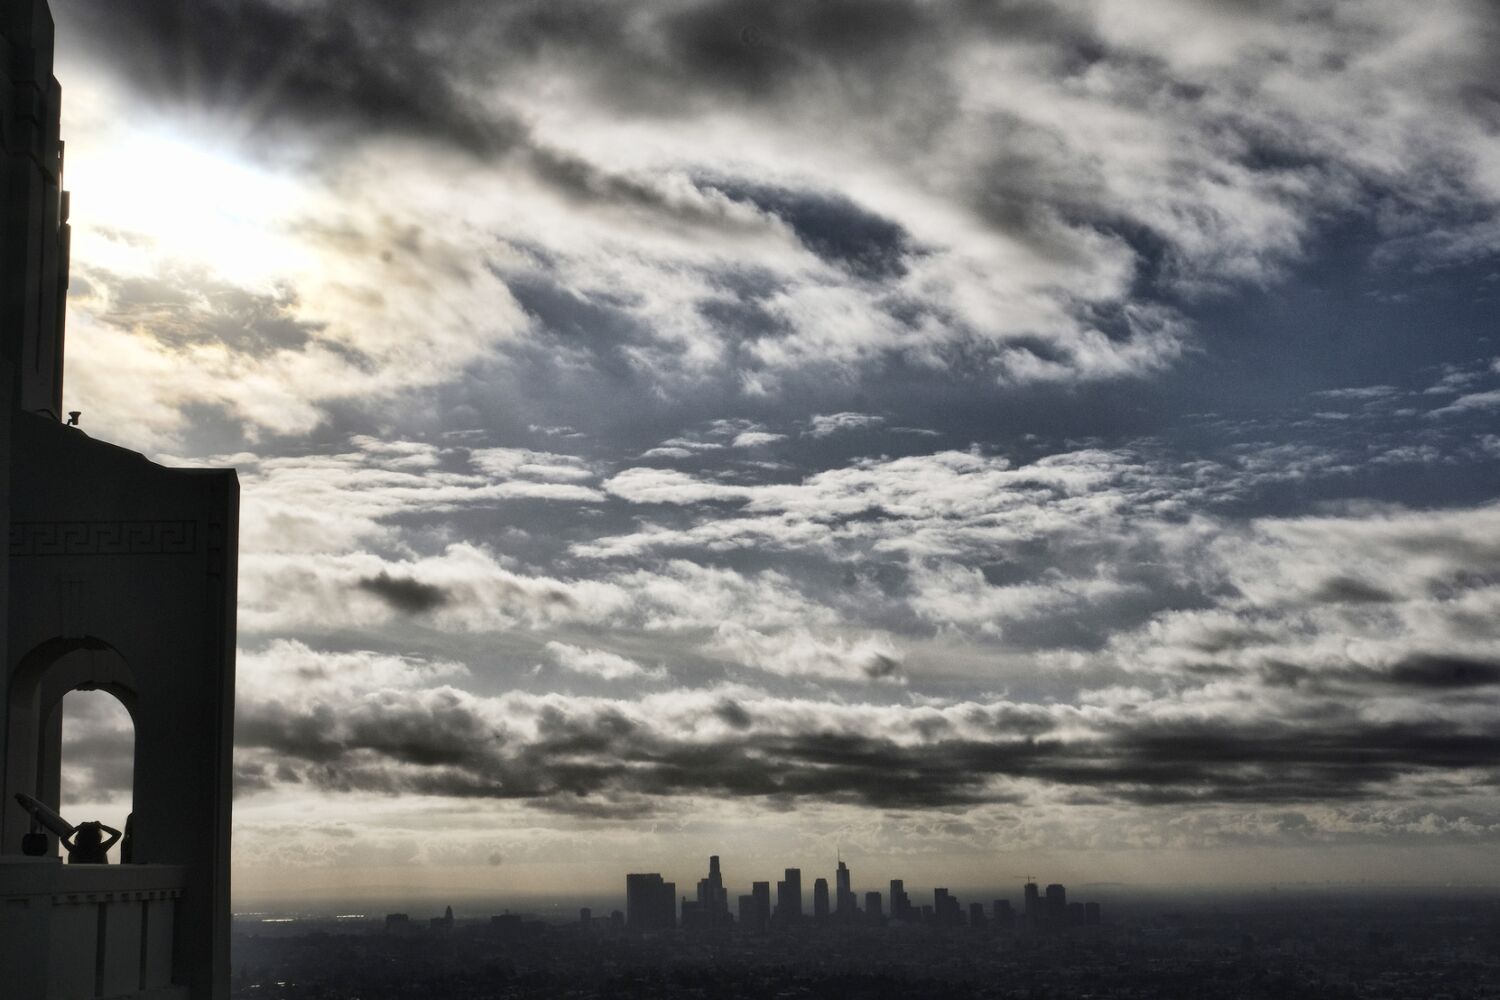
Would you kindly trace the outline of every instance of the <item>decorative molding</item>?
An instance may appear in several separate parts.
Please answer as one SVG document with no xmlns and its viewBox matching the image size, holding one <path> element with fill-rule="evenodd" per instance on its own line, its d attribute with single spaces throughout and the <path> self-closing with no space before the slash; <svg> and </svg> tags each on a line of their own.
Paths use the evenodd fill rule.
<svg viewBox="0 0 1500 1000">
<path fill-rule="evenodd" d="M 186 520 L 158 521 L 116 521 L 99 521 L 13 522 L 10 526 L 9 546 L 11 557 L 93 555 L 191 554 L 197 551 L 197 522 Z"/>
</svg>

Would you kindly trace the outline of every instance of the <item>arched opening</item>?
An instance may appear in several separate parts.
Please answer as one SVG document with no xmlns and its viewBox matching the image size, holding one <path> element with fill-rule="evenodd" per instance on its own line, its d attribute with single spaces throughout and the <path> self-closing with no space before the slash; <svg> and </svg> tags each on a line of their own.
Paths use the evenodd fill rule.
<svg viewBox="0 0 1500 1000">
<path fill-rule="evenodd" d="M 59 813 L 70 822 L 98 821 L 122 834 L 133 807 L 135 741 L 135 728 L 131 714 L 123 702 L 105 689 L 75 689 L 65 695 L 56 710 L 61 716 Z M 119 842 L 108 851 L 110 864 L 121 863 L 123 842 Z"/>
<path fill-rule="evenodd" d="M 5 786 L 3 847 L 0 854 L 22 850 L 24 834 L 35 826 L 30 816 L 14 800 L 11 791 L 25 792 L 59 813 L 71 824 L 98 819 L 123 832 L 125 820 L 144 791 L 134 779 L 138 742 L 135 719 L 137 696 L 133 675 L 116 649 L 98 639 L 86 638 L 49 640 L 25 655 L 13 673 L 9 700 Z M 64 725 L 69 729 L 74 751 L 69 755 L 69 795 L 63 795 Z M 120 845 L 115 845 L 110 861 L 120 861 Z M 55 837 L 49 837 L 49 852 L 59 851 Z"/>
</svg>

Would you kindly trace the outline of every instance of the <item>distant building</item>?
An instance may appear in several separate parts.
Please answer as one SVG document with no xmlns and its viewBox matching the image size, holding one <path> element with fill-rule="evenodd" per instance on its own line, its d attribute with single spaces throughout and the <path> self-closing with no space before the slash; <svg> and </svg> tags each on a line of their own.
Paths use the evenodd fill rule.
<svg viewBox="0 0 1500 1000">
<path fill-rule="evenodd" d="M 430 925 L 433 929 L 440 930 L 450 929 L 454 923 L 454 918 L 451 906 L 445 907 L 445 912 L 443 916 L 439 917 L 430 918 Z"/>
<path fill-rule="evenodd" d="M 1010 900 L 994 900 L 992 906 L 992 917 L 997 926 L 1003 929 L 1010 929 L 1014 923 L 1014 912 Z"/>
<path fill-rule="evenodd" d="M 771 902 L 770 883 L 766 881 L 757 881 L 752 883 L 752 895 L 756 900 L 756 926 L 762 930 L 769 925 L 771 918 Z"/>
<path fill-rule="evenodd" d="M 406 929 L 410 924 L 410 919 L 408 914 L 404 913 L 387 913 L 384 919 L 384 926 L 388 931 Z"/>
<path fill-rule="evenodd" d="M 1028 881 L 1024 887 L 1023 915 L 1028 928 L 1035 929 L 1041 925 L 1043 912 L 1039 889 L 1035 882 Z"/>
<path fill-rule="evenodd" d="M 715 855 L 709 858 L 709 873 L 707 877 L 699 880 L 697 887 L 697 904 L 703 920 L 706 924 L 716 926 L 728 924 L 730 920 L 727 891 L 724 887 L 721 873 L 719 856 Z"/>
<path fill-rule="evenodd" d="M 883 922 L 882 897 L 880 891 L 867 891 L 865 895 L 865 916 L 871 922 L 876 923 Z"/>
<path fill-rule="evenodd" d="M 830 902 L 828 881 L 824 878 L 817 878 L 814 883 L 813 894 L 813 919 L 821 920 L 828 919 L 830 912 Z"/>
<path fill-rule="evenodd" d="M 851 921 L 857 912 L 857 906 L 855 896 L 851 888 L 851 873 L 845 863 L 840 859 L 837 865 L 836 877 L 837 891 L 835 902 L 836 911 L 841 921 Z"/>
<path fill-rule="evenodd" d="M 1088 926 L 1098 926 L 1101 922 L 1101 913 L 1100 904 L 1096 902 L 1085 902 L 1084 923 Z"/>
<path fill-rule="evenodd" d="M 676 925 L 676 883 L 665 882 L 659 873 L 637 873 L 627 875 L 626 924 L 629 929 L 639 931 L 670 929 Z"/>
<path fill-rule="evenodd" d="M 981 902 L 972 902 L 969 907 L 969 924 L 974 927 L 981 927 L 987 923 L 984 906 Z"/>
<path fill-rule="evenodd" d="M 962 911 L 959 900 L 951 895 L 947 888 L 934 888 L 934 901 L 932 909 L 935 922 L 947 926 L 959 925 L 963 923 Z"/>
<path fill-rule="evenodd" d="M 708 878 L 697 880 L 697 911 L 700 915 L 698 919 L 710 927 L 722 927 L 730 923 L 729 908 L 729 892 L 724 887 L 724 878 L 718 869 L 718 855 L 713 855 L 708 860 Z M 684 918 L 683 925 L 687 924 Z"/>
<path fill-rule="evenodd" d="M 800 920 L 803 914 L 802 905 L 801 871 L 796 868 L 787 868 L 784 873 L 785 879 L 777 883 L 777 895 L 775 920 L 780 923 L 792 923 Z"/>
<path fill-rule="evenodd" d="M 579 913 L 579 923 L 586 927 L 591 926 L 592 922 L 592 912 L 590 907 L 581 907 Z"/>
<path fill-rule="evenodd" d="M 1066 889 L 1062 884 L 1053 883 L 1046 886 L 1043 914 L 1044 923 L 1051 929 L 1055 930 L 1067 925 L 1067 912 Z"/>
<path fill-rule="evenodd" d="M 902 921 L 911 920 L 911 906 L 909 898 L 904 889 L 904 882 L 900 879 L 892 879 L 889 884 L 890 908 L 892 919 Z"/>
</svg>

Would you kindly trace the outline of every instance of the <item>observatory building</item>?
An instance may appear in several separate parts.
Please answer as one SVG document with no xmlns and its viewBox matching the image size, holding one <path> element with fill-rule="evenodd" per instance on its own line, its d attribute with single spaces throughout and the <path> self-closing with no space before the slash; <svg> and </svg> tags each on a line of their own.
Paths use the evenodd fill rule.
<svg viewBox="0 0 1500 1000">
<path fill-rule="evenodd" d="M 0 994 L 22 1000 L 135 997 L 157 1000 L 218 1000 L 228 993 L 229 866 L 238 507 L 238 483 L 233 470 L 170 469 L 85 434 L 63 410 L 64 306 L 68 279 L 68 195 L 62 191 L 63 146 L 59 138 L 60 90 L 52 72 L 53 23 L 45 0 L 3 0 L 0 11 L 0 533 Z M 16 792 L 58 809 L 63 695 L 77 689 L 108 691 L 128 709 L 135 735 L 129 854 L 121 864 L 67 864 L 61 859 L 57 837 L 39 826 Z"/>
</svg>

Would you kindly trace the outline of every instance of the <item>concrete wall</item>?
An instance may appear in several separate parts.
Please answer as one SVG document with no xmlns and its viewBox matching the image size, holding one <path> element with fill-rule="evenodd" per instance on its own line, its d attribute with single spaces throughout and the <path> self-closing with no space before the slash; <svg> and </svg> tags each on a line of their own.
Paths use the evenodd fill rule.
<svg viewBox="0 0 1500 1000">
<path fill-rule="evenodd" d="M 233 471 L 165 469 L 132 452 L 90 439 L 83 432 L 31 414 L 13 413 L 10 444 L 9 605 L 4 638 L 8 647 L 3 706 L 5 760 L 0 853 L 16 853 L 30 820 L 12 799 L 21 790 L 57 806 L 56 707 L 67 690 L 102 686 L 122 697 L 135 722 L 134 845 L 138 862 L 184 866 L 188 874 L 183 896 L 177 967 L 197 998 L 221 997 L 227 989 L 235 590 L 238 490 Z"/>
</svg>

